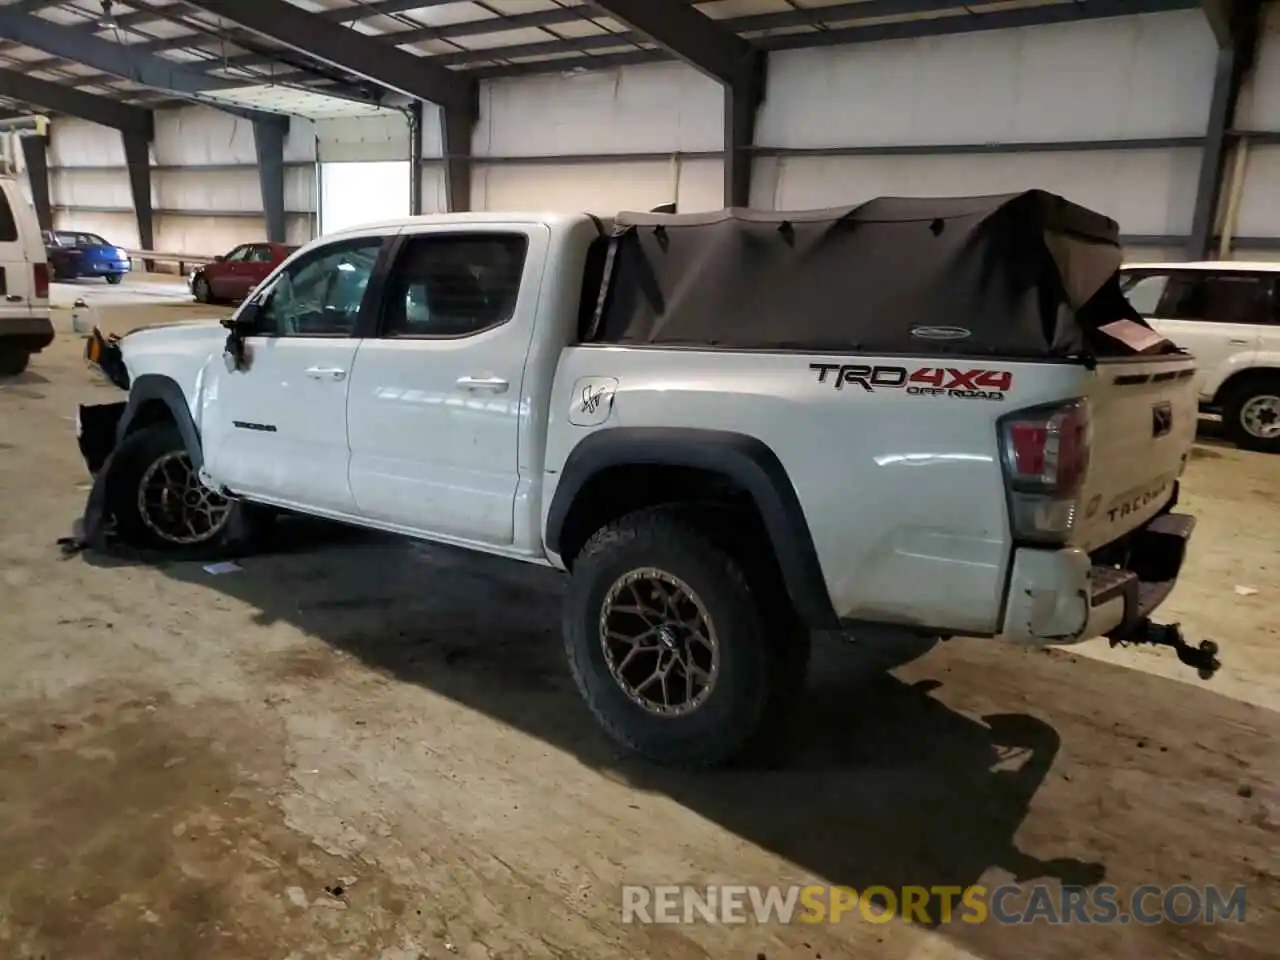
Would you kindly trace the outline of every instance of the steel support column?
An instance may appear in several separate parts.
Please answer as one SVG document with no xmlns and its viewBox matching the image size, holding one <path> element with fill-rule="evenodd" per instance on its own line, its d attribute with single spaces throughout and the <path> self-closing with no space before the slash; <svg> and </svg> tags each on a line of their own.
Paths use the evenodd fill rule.
<svg viewBox="0 0 1280 960">
<path fill-rule="evenodd" d="M 470 114 L 441 108 L 440 115 L 445 183 L 446 208 L 448 212 L 465 212 L 471 210 L 472 166 L 472 139 L 476 119 Z"/>
<path fill-rule="evenodd" d="M 53 222 L 47 159 L 48 136 L 34 134 L 20 136 L 25 165 L 38 222 L 42 231 L 53 229 Z"/>
<path fill-rule="evenodd" d="M 257 121 L 253 126 L 262 204 L 268 241 L 275 243 L 286 243 L 285 205 L 284 200 L 284 144 L 287 128 L 276 123 Z"/>
<path fill-rule="evenodd" d="M 763 54 L 755 54 L 756 66 L 752 74 L 724 87 L 724 185 L 723 202 L 726 207 L 750 207 L 756 121 L 764 95 L 765 75 L 765 58 Z"/>
<path fill-rule="evenodd" d="M 408 118 L 410 138 L 410 215 L 415 216 L 422 214 L 423 166 L 423 151 L 422 147 L 423 127 L 423 105 L 421 101 L 415 101 L 408 109 Z"/>
<path fill-rule="evenodd" d="M 1252 68 L 1256 53 L 1261 0 L 1204 0 L 1203 7 L 1208 23 L 1213 31 L 1218 50 L 1213 87 L 1194 204 L 1192 226 L 1187 248 L 1187 256 L 1193 260 L 1204 260 L 1210 255 L 1218 217 L 1228 131 L 1232 128 L 1236 106 L 1244 79 Z"/>
<path fill-rule="evenodd" d="M 122 132 L 122 137 L 131 192 L 134 204 L 137 222 L 140 248 L 149 251 L 155 250 L 154 223 L 150 173 L 149 140 L 129 132 Z"/>
</svg>

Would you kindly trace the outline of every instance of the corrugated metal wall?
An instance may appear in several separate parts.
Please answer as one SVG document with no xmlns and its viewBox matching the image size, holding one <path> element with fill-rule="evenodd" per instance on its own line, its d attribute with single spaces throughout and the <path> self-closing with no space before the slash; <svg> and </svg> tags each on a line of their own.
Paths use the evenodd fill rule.
<svg viewBox="0 0 1280 960">
<path fill-rule="evenodd" d="M 155 244 L 162 251 L 206 253 L 222 252 L 238 243 L 262 239 L 265 233 L 252 122 L 206 107 L 157 111 L 155 137 L 151 150 L 152 203 L 155 210 Z M 77 120 L 59 119 L 51 124 L 49 155 L 51 197 L 57 226 L 93 230 L 128 248 L 138 244 L 137 228 L 120 135 L 113 130 Z M 285 187 L 286 229 L 292 243 L 310 239 L 315 205 L 315 132 L 310 121 L 294 118 L 285 146 Z"/>
<path fill-rule="evenodd" d="M 1195 143 L 1108 147 L 1105 140 L 1200 138 L 1206 129 L 1216 49 L 1202 13 L 1191 11 L 772 54 L 766 100 L 759 119 L 752 199 L 757 206 L 796 208 L 852 203 L 878 195 L 1004 192 L 1034 186 L 1053 190 L 1116 217 L 1126 235 L 1180 237 L 1190 232 L 1201 149 Z M 675 199 L 684 210 L 717 208 L 722 198 L 723 97 L 719 86 L 685 65 L 675 63 L 485 83 L 473 149 L 472 205 L 476 210 L 648 208 Z M 193 252 L 213 252 L 264 233 L 250 124 L 215 111 L 196 108 L 158 113 L 153 175 L 158 245 Z M 87 124 L 55 121 L 50 161 L 59 223 L 101 230 L 124 244 L 137 240 L 119 136 Z M 287 203 L 290 238 L 305 239 L 316 200 L 314 163 L 408 159 L 410 126 L 404 113 L 388 111 L 372 116 L 295 123 L 288 144 Z M 1258 64 L 1241 100 L 1235 128 L 1272 134 L 1250 144 L 1237 235 L 1280 239 L 1280 11 L 1270 9 Z M 428 107 L 423 117 L 423 208 L 428 212 L 445 208 L 438 113 Z M 1180 247 L 1135 251 L 1135 255 L 1180 255 Z"/>
</svg>

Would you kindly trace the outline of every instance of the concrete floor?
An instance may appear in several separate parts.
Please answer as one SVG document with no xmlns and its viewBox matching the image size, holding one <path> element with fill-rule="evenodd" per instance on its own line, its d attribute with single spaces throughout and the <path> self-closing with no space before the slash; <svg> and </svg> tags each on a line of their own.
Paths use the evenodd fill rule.
<svg viewBox="0 0 1280 960">
<path fill-rule="evenodd" d="M 1220 641 L 1226 667 L 1206 684 L 1166 653 L 1084 646 L 1067 653 L 1026 652 L 976 640 L 953 640 L 886 674 L 872 671 L 846 647 L 821 648 L 798 737 L 774 769 L 683 776 L 619 758 L 598 733 L 568 678 L 557 639 L 559 580 L 505 564 L 364 534 L 296 525 L 279 551 L 219 577 L 188 563 L 158 569 L 80 557 L 62 560 L 54 544 L 80 512 L 87 487 L 73 437 L 74 404 L 118 396 L 83 369 L 77 338 L 63 336 L 20 377 L 0 383 L 0 958 L 418 959 L 423 958 L 855 958 L 1256 958 L 1280 956 L 1280 643 L 1274 613 L 1280 593 L 1280 459 L 1242 453 L 1210 440 L 1199 446 L 1187 475 L 1185 504 L 1201 521 L 1189 568 L 1168 608 L 1170 617 Z M 634 926 L 619 922 L 622 884 L 993 884 L 1008 882 L 1248 885 L 1248 922 L 1215 926 L 912 925 L 848 919 L 836 926 Z M 116 329 L 193 310 L 128 305 L 108 318 Z"/>
</svg>

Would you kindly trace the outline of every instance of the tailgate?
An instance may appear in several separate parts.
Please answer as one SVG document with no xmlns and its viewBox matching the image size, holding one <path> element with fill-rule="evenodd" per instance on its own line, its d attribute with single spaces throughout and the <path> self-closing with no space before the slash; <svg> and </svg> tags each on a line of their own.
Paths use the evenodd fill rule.
<svg viewBox="0 0 1280 960">
<path fill-rule="evenodd" d="M 1198 405 L 1194 382 L 1195 361 L 1187 356 L 1169 358 L 1099 362 L 1088 390 L 1092 441 L 1089 465 L 1078 501 L 1081 513 L 1069 543 L 1091 551 L 1113 541 L 1156 515 L 1172 496 L 1175 483 L 1184 467 L 1197 431 Z"/>
</svg>

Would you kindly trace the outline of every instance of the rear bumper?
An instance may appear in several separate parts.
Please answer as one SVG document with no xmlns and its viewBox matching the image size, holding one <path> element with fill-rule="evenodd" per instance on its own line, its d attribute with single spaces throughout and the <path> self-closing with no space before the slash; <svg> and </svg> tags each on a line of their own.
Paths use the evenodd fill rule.
<svg viewBox="0 0 1280 960">
<path fill-rule="evenodd" d="M 50 317 L 36 317 L 0 318 L 0 345 L 7 347 L 18 347 L 32 354 L 41 351 L 54 340 L 54 329 Z"/>
<path fill-rule="evenodd" d="M 1087 552 L 1074 548 L 1051 550 L 1025 548 L 1016 550 L 1001 638 L 1030 645 L 1070 644 L 1102 636 L 1119 636 L 1137 627 L 1159 607 L 1172 591 L 1184 562 L 1195 519 L 1185 514 L 1165 513 L 1129 535 L 1126 567 L 1095 566 Z"/>
</svg>

